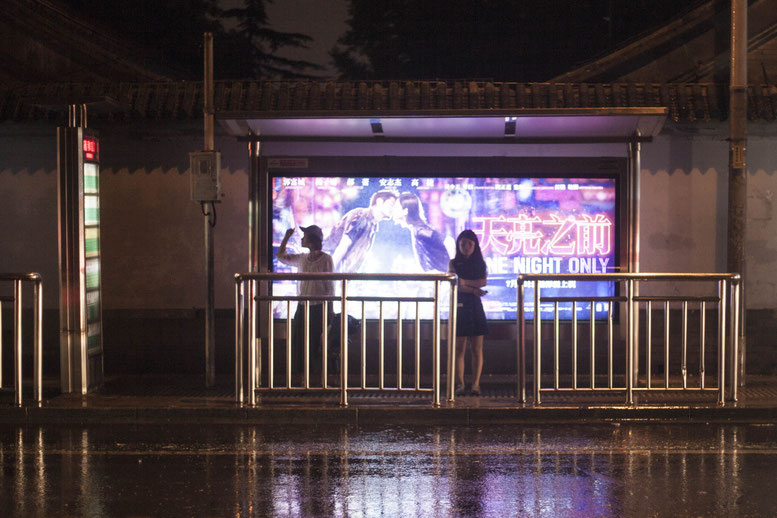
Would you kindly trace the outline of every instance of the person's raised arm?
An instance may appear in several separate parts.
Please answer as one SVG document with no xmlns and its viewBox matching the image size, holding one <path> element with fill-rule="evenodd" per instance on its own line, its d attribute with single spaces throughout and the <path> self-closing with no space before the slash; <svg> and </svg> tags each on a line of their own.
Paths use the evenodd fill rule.
<svg viewBox="0 0 777 518">
<path fill-rule="evenodd" d="M 294 233 L 295 228 L 288 228 L 279 246 L 278 251 L 276 255 L 279 259 L 287 255 L 286 247 L 289 240 Z"/>
</svg>

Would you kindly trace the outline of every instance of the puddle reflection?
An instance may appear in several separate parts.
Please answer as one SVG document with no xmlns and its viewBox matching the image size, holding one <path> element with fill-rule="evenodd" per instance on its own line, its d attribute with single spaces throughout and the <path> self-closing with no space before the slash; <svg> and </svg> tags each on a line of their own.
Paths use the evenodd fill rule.
<svg viewBox="0 0 777 518">
<path fill-rule="evenodd" d="M 7 516 L 352 516 L 603 516 L 683 514 L 708 515 L 777 515 L 777 504 L 769 487 L 777 474 L 775 427 L 726 426 L 705 428 L 601 425 L 584 427 L 402 428 L 367 429 L 363 428 L 219 427 L 7 427 L 0 430 L 0 501 L 13 503 Z"/>
</svg>

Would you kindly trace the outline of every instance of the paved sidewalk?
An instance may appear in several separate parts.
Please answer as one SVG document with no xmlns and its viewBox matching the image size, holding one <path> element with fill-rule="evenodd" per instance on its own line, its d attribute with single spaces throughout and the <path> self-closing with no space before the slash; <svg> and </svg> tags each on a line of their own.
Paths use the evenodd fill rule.
<svg viewBox="0 0 777 518">
<path fill-rule="evenodd" d="M 397 394 L 349 392 L 349 407 L 340 408 L 338 392 L 288 393 L 284 392 L 260 393 L 255 408 L 234 402 L 234 388 L 230 380 L 223 380 L 215 388 L 205 389 L 203 381 L 189 377 L 126 377 L 110 378 L 100 391 L 88 395 L 58 394 L 55 381 L 48 383 L 44 393 L 44 402 L 39 406 L 30 401 L 31 387 L 25 387 L 25 407 L 13 407 L 13 394 L 6 390 L 0 393 L 0 422 L 55 423 L 155 423 L 302 423 L 319 424 L 324 423 L 357 424 L 365 423 L 458 425 L 497 423 L 547 422 L 576 422 L 590 420 L 636 420 L 726 422 L 777 422 L 777 377 L 749 376 L 745 387 L 740 388 L 738 402 L 718 406 L 715 393 L 696 394 L 688 392 L 652 393 L 635 393 L 635 406 L 627 406 L 623 394 L 559 395 L 543 394 L 542 405 L 521 404 L 515 397 L 515 386 L 498 379 L 483 380 L 483 395 L 458 397 L 454 402 L 448 402 L 442 389 L 442 406 L 432 408 L 430 394 L 401 393 Z"/>
</svg>

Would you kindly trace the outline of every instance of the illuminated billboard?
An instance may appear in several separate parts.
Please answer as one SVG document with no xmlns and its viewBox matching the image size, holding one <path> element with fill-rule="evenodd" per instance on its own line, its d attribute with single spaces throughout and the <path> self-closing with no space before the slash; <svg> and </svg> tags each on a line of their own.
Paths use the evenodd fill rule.
<svg viewBox="0 0 777 518">
<path fill-rule="evenodd" d="M 488 293 L 482 300 L 487 317 L 492 320 L 516 319 L 516 276 L 520 273 L 590 273 L 613 272 L 617 266 L 617 176 L 504 174 L 482 177 L 452 175 L 447 177 L 362 175 L 358 176 L 273 176 L 272 181 L 272 218 L 273 272 L 287 272 L 293 269 L 276 261 L 274 255 L 287 228 L 318 224 L 324 231 L 323 249 L 334 257 L 336 271 L 367 273 L 433 273 L 447 271 L 448 260 L 454 256 L 456 236 L 464 229 L 472 229 L 478 237 L 488 269 Z M 542 284 L 543 296 L 614 296 L 614 285 L 608 282 L 584 283 L 547 281 Z M 392 286 L 390 292 L 405 296 L 425 296 L 431 293 L 429 284 Z M 375 285 L 353 283 L 349 288 L 350 295 L 376 295 Z M 277 282 L 273 289 L 275 295 L 296 295 L 292 282 Z M 297 232 L 288 246 L 299 253 L 301 233 Z M 561 318 L 571 318 L 571 304 L 561 304 Z M 588 304 L 578 308 L 578 317 L 587 318 Z M 533 315 L 532 298 L 525 308 L 527 319 Z M 543 318 L 552 316 L 552 306 L 543 307 Z M 604 305 L 596 309 L 597 319 L 606 316 Z M 285 306 L 276 306 L 276 316 L 285 315 Z"/>
</svg>

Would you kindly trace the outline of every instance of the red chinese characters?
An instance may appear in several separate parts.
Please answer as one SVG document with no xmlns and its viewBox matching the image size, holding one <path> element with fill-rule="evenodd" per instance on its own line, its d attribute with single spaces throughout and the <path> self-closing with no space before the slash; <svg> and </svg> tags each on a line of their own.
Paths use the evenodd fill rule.
<svg viewBox="0 0 777 518">
<path fill-rule="evenodd" d="M 525 256 L 608 256 L 612 251 L 613 222 L 604 214 L 572 216 L 564 219 L 555 214 L 549 214 L 544 220 L 538 216 L 529 216 L 522 214 L 516 217 L 506 217 L 502 215 L 494 217 L 477 217 L 472 220 L 482 226 L 476 231 L 483 251 L 493 248 L 500 255 L 509 257 L 520 253 Z"/>
</svg>

